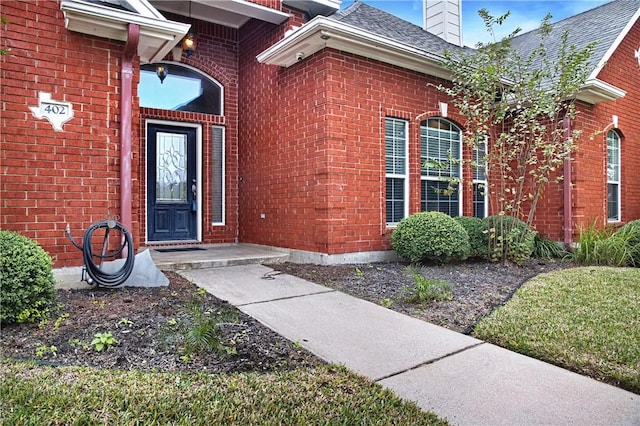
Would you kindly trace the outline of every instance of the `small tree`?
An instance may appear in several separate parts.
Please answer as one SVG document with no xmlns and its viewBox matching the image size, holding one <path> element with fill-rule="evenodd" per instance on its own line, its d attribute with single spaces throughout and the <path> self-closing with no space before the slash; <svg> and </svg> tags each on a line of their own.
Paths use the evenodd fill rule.
<svg viewBox="0 0 640 426">
<path fill-rule="evenodd" d="M 535 216 L 537 205 L 550 181 L 562 181 L 561 167 L 576 148 L 579 132 L 568 130 L 568 122 L 575 117 L 574 101 L 578 92 L 588 76 L 595 42 L 581 49 L 569 44 L 567 32 L 561 35 L 559 46 L 552 50 L 547 45 L 552 29 L 550 22 L 551 15 L 546 15 L 538 31 L 538 45 L 528 53 L 518 51 L 512 44 L 520 29 L 514 31 L 500 41 L 485 44 L 480 42 L 472 53 L 460 53 L 446 52 L 443 64 L 451 73 L 452 86 L 441 85 L 437 88 L 451 97 L 453 105 L 466 117 L 464 142 L 477 149 L 477 142 L 487 140 L 489 149 L 484 161 L 489 184 L 490 214 L 521 219 L 531 228 Z M 495 41 L 494 26 L 503 24 L 509 13 L 496 18 L 483 9 L 478 12 Z"/>
</svg>

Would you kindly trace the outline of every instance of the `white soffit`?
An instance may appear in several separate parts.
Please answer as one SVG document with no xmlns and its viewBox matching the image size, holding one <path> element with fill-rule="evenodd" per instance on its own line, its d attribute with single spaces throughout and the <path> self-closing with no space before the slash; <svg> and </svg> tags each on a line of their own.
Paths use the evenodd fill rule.
<svg viewBox="0 0 640 426">
<path fill-rule="evenodd" d="M 579 100 L 592 104 L 596 104 L 603 102 L 616 100 L 622 98 L 626 95 L 626 91 L 623 90 L 601 80 L 595 79 L 588 79 L 580 89 L 576 98 Z"/>
<path fill-rule="evenodd" d="M 151 0 L 151 3 L 160 10 L 208 22 L 214 23 L 233 28 L 239 28 L 252 18 L 275 24 L 280 24 L 289 18 L 289 14 L 244 0 Z"/>
<path fill-rule="evenodd" d="M 450 73 L 440 65 L 442 58 L 438 56 L 374 34 L 334 20 L 319 16 L 306 23 L 300 28 L 288 34 L 281 40 L 257 56 L 258 62 L 288 67 L 324 48 L 331 48 L 392 64 L 400 67 L 443 78 L 450 78 Z"/>
<path fill-rule="evenodd" d="M 312 17 L 319 15 L 328 15 L 333 13 L 340 9 L 342 0 L 282 0 L 282 5 L 306 12 Z"/>
<path fill-rule="evenodd" d="M 140 28 L 140 36 L 138 46 L 138 54 L 142 62 L 155 62 L 161 60 L 184 36 L 190 30 L 190 25 L 167 20 L 148 3 L 144 0 L 129 0 L 129 4 L 135 7 L 140 6 L 136 13 L 82 0 L 62 0 L 61 6 L 65 19 L 65 25 L 68 30 L 90 35 L 122 41 L 127 41 L 128 24 L 137 24 Z"/>
</svg>

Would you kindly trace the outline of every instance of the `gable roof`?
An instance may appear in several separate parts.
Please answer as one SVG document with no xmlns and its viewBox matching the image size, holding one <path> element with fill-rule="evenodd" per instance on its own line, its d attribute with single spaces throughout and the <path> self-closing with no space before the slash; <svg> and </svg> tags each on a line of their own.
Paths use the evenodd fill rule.
<svg viewBox="0 0 640 426">
<path fill-rule="evenodd" d="M 448 42 L 416 25 L 360 1 L 355 1 L 352 5 L 327 17 L 316 17 L 295 31 L 286 34 L 283 39 L 256 57 L 260 62 L 287 67 L 326 47 L 333 48 L 443 78 L 450 78 L 450 73 L 441 65 L 444 51 L 473 52 L 472 48 L 462 47 Z M 598 44 L 593 56 L 590 75 L 577 98 L 592 103 L 622 98 L 627 92 L 597 78 L 599 71 L 640 16 L 640 0 L 615 0 L 604 5 L 551 24 L 553 29 L 546 41 L 550 57 L 558 56 L 562 35 L 566 29 L 569 35 L 569 44 L 573 44 L 578 48 L 583 48 L 597 36 Z M 513 38 L 513 47 L 526 56 L 539 45 L 541 35 L 535 30 Z"/>
<path fill-rule="evenodd" d="M 371 6 L 360 1 L 355 1 L 352 5 L 331 15 L 330 18 L 340 22 L 346 23 L 386 38 L 394 40 L 423 51 L 442 56 L 446 50 L 470 50 L 470 48 L 457 46 L 425 30 L 419 26 L 404 20 L 394 15 Z"/>
<path fill-rule="evenodd" d="M 469 49 L 448 42 L 424 30 L 420 27 L 362 2 L 356 1 L 350 6 L 327 17 L 317 16 L 298 29 L 286 33 L 284 38 L 257 56 L 258 62 L 288 67 L 324 48 L 332 48 L 438 77 L 449 78 L 451 73 L 441 65 L 444 50 L 463 50 Z"/>
<path fill-rule="evenodd" d="M 561 45 L 562 35 L 567 31 L 569 45 L 575 45 L 577 49 L 582 49 L 592 42 L 597 42 L 591 61 L 591 69 L 590 78 L 596 78 L 598 73 L 638 18 L 640 14 L 640 0 L 616 0 L 553 23 L 551 32 L 548 36 L 545 44 L 552 59 L 558 56 Z M 542 37 L 537 29 L 517 36 L 512 39 L 512 46 L 526 57 L 539 46 Z"/>
<path fill-rule="evenodd" d="M 560 52 L 563 35 L 566 31 L 568 38 L 568 45 L 573 45 L 578 49 L 584 49 L 591 42 L 597 41 L 588 69 L 589 73 L 586 81 L 578 95 L 578 99 L 591 103 L 596 103 L 620 98 L 626 95 L 625 91 L 597 78 L 600 71 L 625 36 L 640 16 L 640 0 L 616 0 L 564 19 L 551 24 L 552 30 L 545 41 L 547 52 L 551 61 L 557 60 Z M 542 36 L 537 29 L 517 36 L 512 39 L 512 46 L 526 57 L 541 44 Z"/>
</svg>

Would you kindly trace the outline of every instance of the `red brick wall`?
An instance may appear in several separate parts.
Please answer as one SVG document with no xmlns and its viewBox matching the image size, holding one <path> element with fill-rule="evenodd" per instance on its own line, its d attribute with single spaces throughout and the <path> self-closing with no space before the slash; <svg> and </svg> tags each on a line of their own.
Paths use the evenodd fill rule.
<svg viewBox="0 0 640 426">
<path fill-rule="evenodd" d="M 619 119 L 618 130 L 622 138 L 621 143 L 621 222 L 625 223 L 640 218 L 640 174 L 637 169 L 640 162 L 640 122 L 638 111 L 640 104 L 640 64 L 634 56 L 634 51 L 640 49 L 640 22 L 637 21 L 599 74 L 598 78 L 626 91 L 626 95 L 622 99 L 597 105 L 594 110 L 596 129 L 603 132 L 594 138 L 602 145 L 602 182 L 600 191 L 605 195 L 603 203 L 605 210 L 601 217 L 606 218 L 606 132 L 612 129 L 612 115 L 617 115 Z M 587 198 L 585 204 L 590 203 Z"/>
<path fill-rule="evenodd" d="M 613 129 L 612 115 L 618 115 L 618 131 L 621 136 L 621 222 L 611 224 L 618 225 L 640 218 L 640 175 L 636 170 L 640 160 L 640 124 L 637 111 L 640 104 L 640 66 L 634 56 L 634 50 L 640 48 L 640 24 L 636 23 L 599 74 L 598 78 L 626 91 L 626 95 L 619 100 L 601 103 L 597 105 L 579 104 L 580 112 L 574 125 L 583 131 L 579 149 L 575 156 L 574 167 L 574 234 L 577 239 L 579 229 L 595 222 L 600 226 L 607 225 L 607 177 L 606 173 L 607 161 L 607 133 Z"/>
<path fill-rule="evenodd" d="M 572 227 L 574 242 L 578 239 L 580 229 L 595 223 L 600 227 L 607 224 L 607 133 L 613 128 L 612 115 L 617 115 L 619 119 L 618 131 L 622 137 L 621 148 L 622 153 L 621 176 L 621 199 L 622 221 L 616 225 L 640 218 L 640 175 L 636 170 L 640 160 L 640 122 L 637 117 L 640 103 L 640 66 L 634 56 L 634 50 L 640 48 L 640 24 L 636 23 L 596 78 L 626 91 L 625 97 L 611 102 L 602 102 L 595 106 L 582 102 L 576 103 L 578 114 L 572 125 L 574 129 L 582 131 L 572 165 L 572 202 L 573 214 Z M 559 186 L 551 186 L 540 206 L 536 223 L 537 228 L 545 235 L 558 240 L 562 238 L 563 226 L 562 190 Z"/>
<path fill-rule="evenodd" d="M 410 142 L 410 213 L 416 213 L 420 207 L 419 127 L 421 119 L 438 114 L 438 102 L 446 99 L 432 86 L 441 82 L 411 71 L 331 50 L 322 51 L 287 69 L 255 63 L 255 56 L 270 44 L 264 41 L 260 27 L 246 32 L 241 40 L 240 151 L 240 241 L 272 245 L 332 254 L 389 249 L 389 230 L 385 225 L 384 118 L 390 116 L 409 120 Z M 470 193 L 465 198 L 466 214 L 471 214 Z M 450 111 L 450 118 L 461 126 L 462 118 Z"/>
<path fill-rule="evenodd" d="M 3 47 L 11 49 L 1 60 L 2 134 L 0 159 L 3 177 L 0 186 L 0 227 L 19 232 L 38 241 L 53 258 L 56 266 L 81 264 L 81 254 L 68 240 L 63 230 L 68 222 L 77 236 L 93 222 L 104 219 L 107 213 L 119 214 L 119 145 L 120 137 L 119 94 L 121 57 L 124 44 L 68 31 L 58 1 L 3 1 L 0 5 L 0 15 L 8 20 L 2 35 Z M 55 132 L 48 120 L 35 118 L 28 107 L 38 105 L 38 92 L 50 92 L 53 99 L 73 103 L 74 117 L 64 125 L 64 132 Z M 139 151 L 133 146 L 134 162 L 139 160 Z M 134 229 L 139 218 L 134 212 Z M 134 185 L 139 177 L 133 173 Z M 137 132 L 137 122 L 132 129 Z M 137 114 L 136 105 L 132 113 Z"/>
</svg>

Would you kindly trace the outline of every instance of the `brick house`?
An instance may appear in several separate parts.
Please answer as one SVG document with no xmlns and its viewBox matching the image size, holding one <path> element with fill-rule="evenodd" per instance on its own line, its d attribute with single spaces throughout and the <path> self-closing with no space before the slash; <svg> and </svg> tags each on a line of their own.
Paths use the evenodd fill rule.
<svg viewBox="0 0 640 426">
<path fill-rule="evenodd" d="M 131 230 L 136 248 L 153 245 L 248 243 L 291 249 L 294 259 L 323 263 L 384 259 L 390 250 L 390 233 L 399 219 L 421 210 L 440 210 L 452 215 L 487 216 L 487 201 L 478 190 L 485 178 L 469 168 L 450 172 L 461 176 L 460 190 L 445 198 L 435 190 L 440 180 L 421 168 L 421 156 L 436 148 L 468 159 L 477 154 L 460 144 L 465 121 L 433 86 L 446 81 L 447 73 L 438 63 L 446 49 L 466 49 L 360 1 L 341 11 L 340 0 L 262 0 L 246 1 L 97 0 L 7 1 L 0 3 L 0 15 L 8 20 L 2 32 L 2 67 L 0 226 L 36 239 L 61 267 L 81 264 L 81 255 L 68 241 L 64 231 L 68 222 L 77 231 L 114 214 Z M 536 227 L 546 237 L 570 242 L 579 226 L 597 219 L 618 225 L 640 217 L 640 177 L 632 167 L 640 162 L 640 123 L 635 118 L 640 101 L 640 1 L 618 0 L 556 23 L 555 27 L 570 30 L 574 44 L 600 39 L 593 71 L 578 100 L 579 116 L 572 125 L 587 134 L 568 169 L 572 184 L 550 187 L 539 209 Z M 520 35 L 520 47 L 525 50 L 536 34 Z M 181 42 L 196 34 L 194 52 Z"/>
</svg>

